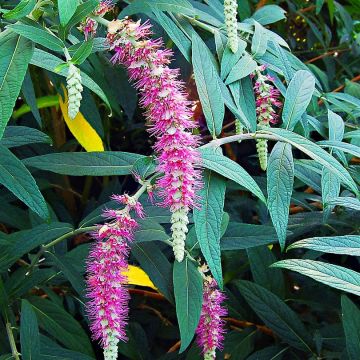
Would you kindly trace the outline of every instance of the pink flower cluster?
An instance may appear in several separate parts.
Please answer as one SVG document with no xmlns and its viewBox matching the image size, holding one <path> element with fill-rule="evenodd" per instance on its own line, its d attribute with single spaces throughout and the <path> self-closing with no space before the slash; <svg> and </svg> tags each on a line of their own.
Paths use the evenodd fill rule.
<svg viewBox="0 0 360 360">
<path fill-rule="evenodd" d="M 141 99 L 140 104 L 144 108 L 151 127 L 150 132 L 157 139 L 154 148 L 158 155 L 159 164 L 158 171 L 165 174 L 158 182 L 163 200 L 163 205 L 169 207 L 173 212 L 181 208 L 190 209 L 196 202 L 196 191 L 200 185 L 200 174 L 196 166 L 199 162 L 198 148 L 199 138 L 188 131 L 198 126 L 192 119 L 191 102 L 187 100 L 183 84 L 178 78 L 179 70 L 169 68 L 170 59 L 172 52 L 166 49 L 162 49 L 162 39 L 151 40 L 151 25 L 147 22 L 142 25 L 127 19 L 122 21 L 114 21 L 109 27 L 108 40 L 111 47 L 115 52 L 112 61 L 126 66 L 130 76 L 140 93 Z"/>
<path fill-rule="evenodd" d="M 85 36 L 85 40 L 89 40 L 87 39 L 95 36 L 97 29 L 98 25 L 97 21 L 89 17 L 88 16 L 80 26 L 79 29 L 83 32 Z M 105 14 L 113 9 L 115 5 L 113 4 L 112 0 L 104 0 L 103 2 L 102 0 L 94 11 L 94 15 L 97 16 L 103 17 Z"/>
<path fill-rule="evenodd" d="M 224 338 L 224 329 L 225 321 L 221 318 L 227 315 L 227 310 L 222 306 L 222 302 L 225 300 L 225 296 L 218 288 L 216 280 L 210 276 L 206 276 L 204 281 L 203 296 L 203 302 L 200 319 L 196 332 L 197 336 L 197 343 L 201 348 L 204 355 L 204 359 L 211 360 L 216 358 L 216 349 L 222 349 L 222 345 Z"/>
<path fill-rule="evenodd" d="M 107 221 L 104 225 L 100 226 L 98 230 L 94 235 L 96 241 L 91 250 L 89 256 L 87 263 L 87 270 L 88 274 L 87 283 L 87 294 L 89 301 L 87 304 L 87 311 L 91 324 L 91 329 L 94 339 L 100 340 L 105 352 L 117 351 L 117 342 L 120 340 L 124 341 L 127 339 L 125 330 L 127 326 L 129 293 L 126 287 L 127 281 L 126 272 L 128 268 L 129 244 L 132 240 L 134 231 L 137 227 L 137 222 L 131 218 L 129 211 L 134 209 L 138 216 L 143 217 L 143 210 L 140 204 L 135 200 L 127 195 L 118 196 L 114 194 L 113 199 L 126 207 L 121 210 L 105 210 L 103 215 Z"/>
<path fill-rule="evenodd" d="M 269 126 L 270 123 L 276 123 L 278 120 L 278 115 L 273 107 L 281 108 L 282 104 L 278 99 L 280 94 L 278 89 L 275 88 L 269 81 L 273 82 L 274 78 L 269 75 L 261 74 L 266 69 L 266 65 L 261 65 L 256 72 L 257 74 L 257 79 L 254 86 L 255 91 L 256 95 L 256 108 L 258 120 L 258 124 L 265 126 Z"/>
</svg>

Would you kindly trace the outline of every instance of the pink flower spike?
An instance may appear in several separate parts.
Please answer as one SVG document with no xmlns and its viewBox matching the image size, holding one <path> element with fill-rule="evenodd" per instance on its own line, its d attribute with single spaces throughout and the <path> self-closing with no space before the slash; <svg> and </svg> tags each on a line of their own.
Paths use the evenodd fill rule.
<svg viewBox="0 0 360 360">
<path fill-rule="evenodd" d="M 138 226 L 137 222 L 129 216 L 130 205 L 124 209 L 118 210 L 105 210 L 103 214 L 107 221 L 104 225 L 100 225 L 97 232 L 93 236 L 96 240 L 90 252 L 87 262 L 87 296 L 89 300 L 86 305 L 86 309 L 90 320 L 92 333 L 95 340 L 99 340 L 104 350 L 104 356 L 105 360 L 116 360 L 118 351 L 117 348 L 118 341 L 127 341 L 126 332 L 126 328 L 128 320 L 128 303 L 130 298 L 127 286 L 127 277 L 125 274 L 128 269 L 128 258 L 130 249 L 129 244 L 134 238 L 134 232 Z M 113 198 L 119 200 L 122 204 L 127 202 L 132 204 L 132 198 L 127 195 L 123 196 L 114 195 Z M 142 208 L 138 202 L 134 200 L 133 208 L 143 216 Z"/>
<path fill-rule="evenodd" d="M 204 281 L 203 296 L 203 302 L 199 324 L 196 330 L 197 338 L 197 343 L 202 350 L 205 360 L 212 360 L 216 358 L 216 349 L 222 350 L 225 330 L 224 328 L 225 322 L 222 318 L 227 315 L 227 310 L 221 305 L 225 298 L 224 294 L 218 289 L 216 281 L 211 276 L 207 276 Z"/>
<path fill-rule="evenodd" d="M 140 104 L 145 110 L 145 114 L 150 125 L 149 133 L 156 138 L 154 149 L 158 156 L 157 172 L 165 174 L 155 183 L 159 189 L 159 194 L 163 200 L 161 206 L 169 207 L 172 214 L 172 234 L 175 258 L 179 261 L 183 261 L 189 210 L 197 204 L 196 192 L 201 186 L 201 176 L 199 168 L 200 158 L 197 148 L 199 144 L 199 137 L 192 134 L 191 129 L 198 127 L 193 119 L 192 104 L 187 98 L 183 82 L 178 79 L 179 70 L 170 68 L 172 51 L 162 48 L 163 44 L 161 39 L 151 39 L 151 26 L 148 21 L 143 24 L 126 19 L 114 21 L 109 25 L 107 39 L 110 47 L 115 53 L 111 60 L 114 64 L 119 63 L 125 66 L 128 70 L 129 76 L 140 94 Z"/>
</svg>

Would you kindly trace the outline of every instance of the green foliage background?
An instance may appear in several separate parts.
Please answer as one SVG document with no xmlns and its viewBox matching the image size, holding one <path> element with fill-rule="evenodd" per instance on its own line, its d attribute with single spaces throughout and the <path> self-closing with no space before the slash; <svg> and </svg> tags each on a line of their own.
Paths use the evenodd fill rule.
<svg viewBox="0 0 360 360">
<path fill-rule="evenodd" d="M 224 349 L 218 359 L 343 359 L 356 360 L 360 358 L 360 314 L 357 297 L 360 293 L 359 257 L 360 105 L 360 6 L 359 0 L 271 1 L 238 0 L 239 50 L 235 55 L 227 49 L 222 0 L 135 0 L 117 2 L 113 16 L 151 20 L 155 37 L 163 36 L 165 45 L 174 51 L 173 66 L 179 67 L 191 99 L 197 102 L 195 117 L 200 124 L 204 186 L 201 192 L 201 209 L 194 211 L 187 241 L 188 256 L 183 263 L 173 263 L 172 251 L 166 242 L 169 237 L 169 212 L 152 204 L 145 195 L 141 199 L 148 217 L 142 221 L 131 252 L 131 262 L 143 268 L 159 291 L 131 286 L 129 341 L 120 346 L 120 359 L 199 359 L 201 355 L 193 339 L 201 306 L 201 279 L 192 258 L 206 260 L 214 277 L 227 295 L 226 305 L 229 311 Z M 0 359 L 101 359 L 101 350 L 91 338 L 85 313 L 84 267 L 91 240 L 89 234 L 101 220 L 101 210 L 116 206 L 108 199 L 112 193 L 135 192 L 137 185 L 131 174 L 135 170 L 145 179 L 153 174 L 155 161 L 136 93 L 129 83 L 125 70 L 111 65 L 105 42 L 105 29 L 100 26 L 95 39 L 86 42 L 76 26 L 97 6 L 98 1 L 0 0 L 0 245 Z M 64 48 L 71 54 L 74 63 L 81 68 L 84 90 L 81 112 L 102 139 L 105 152 L 85 152 L 66 127 L 57 103 L 67 72 Z M 257 129 L 254 96 L 250 75 L 259 64 L 266 64 L 284 101 L 280 124 L 268 129 Z M 254 141 L 256 137 L 268 139 L 271 145 L 267 173 L 260 171 Z M 236 117 L 245 129 L 241 138 L 233 138 Z"/>
</svg>

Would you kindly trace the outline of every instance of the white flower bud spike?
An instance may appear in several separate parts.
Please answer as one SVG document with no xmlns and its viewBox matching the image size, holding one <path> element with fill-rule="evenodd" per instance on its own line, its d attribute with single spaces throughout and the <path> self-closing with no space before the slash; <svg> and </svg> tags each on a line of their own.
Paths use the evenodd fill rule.
<svg viewBox="0 0 360 360">
<path fill-rule="evenodd" d="M 71 119 L 74 119 L 78 113 L 80 109 L 80 107 L 82 96 L 83 87 L 81 82 L 81 78 L 80 69 L 73 64 L 69 62 L 68 75 L 66 79 L 67 80 L 68 100 L 68 114 Z"/>
<path fill-rule="evenodd" d="M 228 39 L 228 44 L 230 48 L 233 53 L 236 53 L 238 49 L 238 39 L 237 32 L 238 28 L 237 23 L 237 0 L 224 0 L 224 10 L 225 22 Z"/>
</svg>

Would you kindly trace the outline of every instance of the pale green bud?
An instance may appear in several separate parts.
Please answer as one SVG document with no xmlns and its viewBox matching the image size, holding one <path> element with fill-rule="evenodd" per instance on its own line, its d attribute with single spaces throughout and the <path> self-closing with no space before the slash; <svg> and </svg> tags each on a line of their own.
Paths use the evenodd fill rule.
<svg viewBox="0 0 360 360">
<path fill-rule="evenodd" d="M 74 119 L 79 112 L 82 96 L 83 87 L 81 82 L 81 78 L 80 69 L 75 66 L 74 64 L 70 63 L 68 70 L 67 82 L 68 98 L 68 114 L 71 119 Z"/>
<path fill-rule="evenodd" d="M 230 48 L 233 53 L 236 53 L 238 49 L 238 37 L 237 32 L 238 28 L 237 23 L 237 0 L 224 0 L 224 10 L 225 22 L 228 39 L 228 44 Z"/>
</svg>

